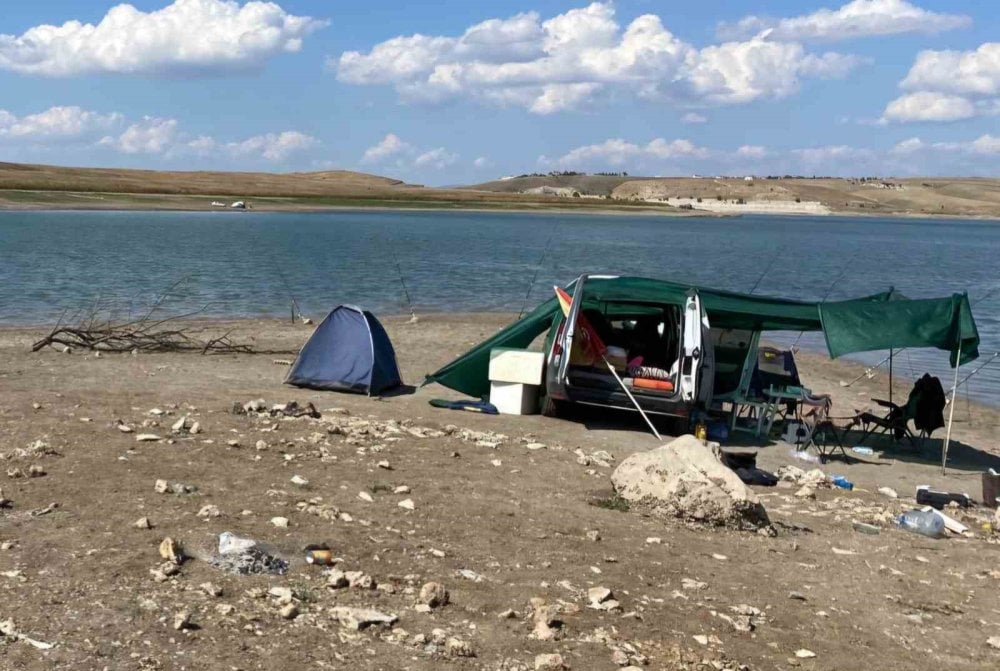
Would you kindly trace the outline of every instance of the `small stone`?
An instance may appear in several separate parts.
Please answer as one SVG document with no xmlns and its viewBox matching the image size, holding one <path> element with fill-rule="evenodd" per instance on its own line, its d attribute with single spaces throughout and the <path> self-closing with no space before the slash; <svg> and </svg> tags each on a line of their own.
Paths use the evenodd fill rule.
<svg viewBox="0 0 1000 671">
<path fill-rule="evenodd" d="M 810 499 L 816 499 L 816 487 L 812 484 L 806 484 L 794 493 L 797 498 Z"/>
<path fill-rule="evenodd" d="M 257 440 L 255 444 L 255 449 L 258 451 L 264 451 L 268 449 L 268 445 L 266 441 L 262 440 Z"/>
<path fill-rule="evenodd" d="M 45 476 L 46 472 L 42 466 L 38 465 L 31 465 L 28 470 L 28 477 L 32 478 Z"/>
<path fill-rule="evenodd" d="M 240 441 L 237 439 L 230 439 L 225 442 L 228 446 L 236 448 L 240 447 Z"/>
<path fill-rule="evenodd" d="M 459 657 L 468 658 L 475 657 L 475 653 L 470 643 L 460 639 L 452 637 L 447 640 L 445 646 L 446 654 L 451 657 Z"/>
<path fill-rule="evenodd" d="M 152 524 L 148 517 L 141 517 L 132 525 L 136 528 L 146 530 L 154 528 Z"/>
<path fill-rule="evenodd" d="M 299 610 L 297 605 L 293 603 L 289 603 L 281 608 L 279 611 L 279 615 L 284 619 L 288 620 L 292 620 L 296 618 L 299 614 Z"/>
<path fill-rule="evenodd" d="M 898 493 L 892 487 L 882 486 L 877 491 L 881 494 L 889 498 L 896 499 L 898 498 Z"/>
<path fill-rule="evenodd" d="M 662 543 L 662 539 L 659 537 L 647 537 L 645 541 L 647 545 L 648 544 L 654 544 L 658 545 Z"/>
<path fill-rule="evenodd" d="M 227 616 L 232 615 L 235 611 L 235 606 L 228 604 L 218 604 L 216 607 L 216 612 L 223 616 Z"/>
<path fill-rule="evenodd" d="M 199 421 L 194 421 L 188 430 L 190 434 L 195 435 L 201 433 L 201 427 Z"/>
<path fill-rule="evenodd" d="M 591 530 L 586 532 L 586 538 L 591 541 L 596 542 L 601 541 L 601 533 L 597 530 Z"/>
<path fill-rule="evenodd" d="M 693 635 L 693 639 L 701 645 L 706 646 L 709 641 L 708 636 L 704 635 Z"/>
<path fill-rule="evenodd" d="M 368 502 L 372 502 L 374 501 L 373 497 L 367 491 L 362 491 L 358 493 L 358 498 L 364 501 Z"/>
<path fill-rule="evenodd" d="M 205 582 L 198 586 L 203 592 L 209 596 L 216 598 L 223 596 L 223 589 L 220 587 L 210 582 Z"/>
<path fill-rule="evenodd" d="M 175 433 L 180 433 L 185 429 L 187 421 L 187 417 L 180 417 L 171 427 L 171 431 Z"/>
<path fill-rule="evenodd" d="M 301 476 L 296 474 L 289 480 L 294 484 L 298 486 L 302 486 L 303 487 L 308 485 L 309 481 L 305 478 Z"/>
<path fill-rule="evenodd" d="M 215 518 L 221 516 L 221 512 L 217 506 L 213 504 L 206 504 L 198 511 L 197 516 L 204 519 Z"/>
<path fill-rule="evenodd" d="M 386 470 L 392 470 L 392 466 L 390 465 L 389 461 L 385 460 L 382 460 L 377 463 L 377 467 Z"/>
<path fill-rule="evenodd" d="M 682 588 L 686 590 L 702 590 L 707 589 L 708 585 L 704 582 L 688 578 L 682 578 L 681 583 Z"/>
<path fill-rule="evenodd" d="M 588 589 L 588 599 L 591 605 L 600 604 L 606 601 L 612 597 L 612 591 L 605 587 L 598 586 Z"/>
<path fill-rule="evenodd" d="M 447 555 L 444 551 L 437 549 L 431 548 L 430 553 L 434 556 L 438 558 L 443 558 Z"/>
<path fill-rule="evenodd" d="M 334 589 L 339 589 L 349 587 L 349 582 L 344 572 L 338 569 L 331 569 L 327 574 L 327 587 Z"/>
<path fill-rule="evenodd" d="M 176 614 L 173 621 L 173 628 L 179 631 L 191 628 L 192 626 L 191 617 L 191 613 L 187 611 L 183 611 Z"/>
<path fill-rule="evenodd" d="M 512 609 L 507 609 L 498 614 L 498 619 L 515 619 L 518 617 L 516 612 Z"/>
<path fill-rule="evenodd" d="M 795 653 L 795 657 L 801 659 L 807 659 L 814 658 L 818 655 L 812 651 L 804 648 L 796 651 Z"/>
<path fill-rule="evenodd" d="M 438 608 L 448 604 L 450 596 L 448 591 L 442 584 L 435 582 L 428 582 L 421 587 L 418 599 L 419 603 L 429 606 L 431 608 Z"/>
<path fill-rule="evenodd" d="M 373 609 L 339 606 L 330 609 L 331 616 L 339 622 L 342 626 L 350 629 L 359 630 L 375 625 L 392 625 L 398 620 L 397 616 L 382 613 Z"/>
<path fill-rule="evenodd" d="M 542 654 L 536 655 L 534 662 L 534 667 L 535 671 L 562 671 L 568 668 L 560 654 L 554 653 L 549 654 Z"/>
<path fill-rule="evenodd" d="M 789 592 L 789 599 L 801 601 L 806 601 L 807 597 L 802 593 L 795 591 Z"/>
<path fill-rule="evenodd" d="M 728 556 L 720 554 L 714 552 L 711 556 L 715 559 L 720 561 L 724 561 L 728 560 Z"/>
<path fill-rule="evenodd" d="M 167 493 L 170 491 L 170 487 L 169 483 L 165 480 L 161 479 L 156 479 L 154 486 L 154 491 L 158 493 Z"/>
<path fill-rule="evenodd" d="M 542 443 L 536 442 L 531 442 L 526 444 L 526 449 L 533 451 L 537 450 L 546 449 L 546 445 Z"/>
<path fill-rule="evenodd" d="M 160 441 L 161 437 L 155 434 L 140 434 L 136 436 L 136 442 L 149 442 Z"/>
<path fill-rule="evenodd" d="M 350 586 L 350 587 L 360 589 L 375 589 L 377 585 L 375 580 L 369 575 L 361 571 L 349 571 L 344 574 Z"/>
<path fill-rule="evenodd" d="M 161 542 L 159 546 L 159 553 L 162 558 L 178 565 L 182 563 L 184 559 L 184 555 L 180 543 L 169 537 L 165 537 Z"/>
<path fill-rule="evenodd" d="M 277 516 L 270 519 L 271 525 L 281 528 L 287 528 L 289 525 L 289 520 L 285 517 Z"/>
<path fill-rule="evenodd" d="M 393 490 L 394 494 L 409 494 L 411 491 L 410 487 L 406 485 L 400 485 Z"/>
<path fill-rule="evenodd" d="M 996 649 L 1000 649 L 1000 636 L 993 636 L 988 638 L 986 642 L 988 646 Z"/>
<path fill-rule="evenodd" d="M 133 433 L 134 429 L 130 426 L 123 423 L 116 424 L 116 426 L 119 431 L 123 433 Z"/>
<path fill-rule="evenodd" d="M 414 502 L 410 499 L 405 499 L 398 502 L 397 505 L 399 507 L 408 510 L 414 510 L 415 506 Z"/>
</svg>

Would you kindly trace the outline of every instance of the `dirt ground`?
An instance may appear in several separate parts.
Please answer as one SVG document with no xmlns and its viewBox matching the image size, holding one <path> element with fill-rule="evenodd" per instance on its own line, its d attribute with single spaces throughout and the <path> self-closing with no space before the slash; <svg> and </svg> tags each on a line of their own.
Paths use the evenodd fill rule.
<svg viewBox="0 0 1000 671">
<path fill-rule="evenodd" d="M 431 408 L 427 399 L 454 396 L 438 386 L 378 399 L 284 387 L 285 355 L 112 354 L 28 352 L 39 330 L 0 330 L 0 487 L 10 506 L 0 510 L 0 622 L 0 669 L 535 669 L 537 654 L 559 654 L 568 669 L 608 671 L 630 665 L 651 669 L 987 669 L 1000 667 L 1000 651 L 986 642 L 1000 635 L 1000 543 L 980 526 L 990 513 L 963 516 L 974 534 L 934 540 L 900 531 L 885 520 L 910 506 L 918 483 L 980 497 L 980 472 L 999 463 L 998 411 L 959 402 L 948 476 L 940 475 L 940 430 L 922 455 L 886 447 L 861 463 L 830 462 L 819 467 L 857 482 L 856 490 L 818 489 L 816 500 L 795 498 L 795 487 L 758 488 L 777 536 L 705 528 L 625 510 L 611 497 L 610 472 L 625 456 L 658 445 L 633 415 L 579 413 L 568 419 L 479 415 Z M 503 315 L 430 315 L 416 323 L 386 318 L 406 382 L 413 383 L 506 323 Z M 834 415 L 846 415 L 884 393 L 884 376 L 841 388 L 860 368 L 803 354 L 798 362 L 810 387 L 835 394 Z M 227 531 L 258 540 L 291 563 L 286 575 L 235 575 L 209 563 L 219 533 Z M 246 321 L 228 325 L 260 347 L 291 350 L 304 343 L 310 328 L 274 322 Z M 344 571 L 362 571 L 378 586 L 327 587 L 327 570 L 304 562 L 303 547 L 326 542 Z M 286 419 L 233 413 L 233 405 L 261 398 L 272 404 L 313 402 L 323 417 Z M 336 607 L 367 607 L 399 618 L 395 624 L 356 631 L 339 623 Z M 740 433 L 735 445 L 759 452 L 758 465 L 771 470 L 797 461 L 786 443 L 754 443 Z M 168 576 L 157 548 L 168 535 L 194 556 Z M 450 603 L 433 609 L 418 608 L 418 591 L 431 580 L 450 591 Z M 551 606 L 554 638 L 532 636 L 537 598 Z M 588 588 L 608 587 L 619 609 L 589 608 Z M 191 485 L 189 493 L 158 493 L 156 480 Z M 172 434 L 171 426 L 186 415 L 201 432 Z M 854 531 L 853 520 L 878 522 L 877 536 Z M 884 485 L 899 491 L 898 501 L 876 492 Z M 42 650 L 11 631 L 55 647 Z M 139 442 L 149 432 L 162 440 Z"/>
</svg>

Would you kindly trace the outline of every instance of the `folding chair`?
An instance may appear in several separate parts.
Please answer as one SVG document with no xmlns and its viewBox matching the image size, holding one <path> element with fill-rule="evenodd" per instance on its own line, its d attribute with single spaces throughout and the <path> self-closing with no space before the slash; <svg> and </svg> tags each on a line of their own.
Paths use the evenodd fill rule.
<svg viewBox="0 0 1000 671">
<path fill-rule="evenodd" d="M 943 415 L 946 399 L 942 386 L 938 378 L 926 374 L 915 383 L 908 397 L 906 405 L 901 406 L 883 399 L 871 399 L 878 405 L 889 410 L 882 418 L 870 412 L 860 412 L 854 417 L 853 424 L 861 426 L 863 434 L 858 443 L 863 443 L 868 437 L 876 433 L 883 434 L 891 433 L 894 442 L 898 442 L 905 437 L 913 447 L 924 444 L 934 430 L 944 426 Z M 915 434 L 908 423 L 912 420 L 919 433 Z"/>
<path fill-rule="evenodd" d="M 811 409 L 801 415 L 808 432 L 807 437 L 799 449 L 804 451 L 814 446 L 822 464 L 838 450 L 847 462 L 852 461 L 844 448 L 841 432 L 830 417 L 830 411 L 832 407 L 832 398 L 828 395 L 818 395 L 804 398 L 802 404 Z"/>
</svg>

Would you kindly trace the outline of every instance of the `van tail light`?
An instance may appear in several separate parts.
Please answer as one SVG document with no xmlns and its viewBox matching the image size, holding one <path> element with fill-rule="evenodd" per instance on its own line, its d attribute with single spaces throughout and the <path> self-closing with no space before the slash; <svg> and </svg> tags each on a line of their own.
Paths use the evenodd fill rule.
<svg viewBox="0 0 1000 671">
<path fill-rule="evenodd" d="M 565 321 L 563 321 L 559 327 L 553 342 L 552 353 L 552 357 L 561 356 L 563 352 L 562 341 L 563 332 L 565 327 Z"/>
</svg>

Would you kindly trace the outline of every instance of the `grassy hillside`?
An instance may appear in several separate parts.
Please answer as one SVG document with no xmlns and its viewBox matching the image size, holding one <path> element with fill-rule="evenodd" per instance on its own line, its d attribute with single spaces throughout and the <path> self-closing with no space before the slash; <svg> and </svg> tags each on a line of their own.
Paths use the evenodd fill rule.
<svg viewBox="0 0 1000 671">
<path fill-rule="evenodd" d="M 529 189 L 547 186 L 558 188 L 571 188 L 584 195 L 605 196 L 611 195 L 615 188 L 627 182 L 647 180 L 652 178 L 628 176 L 572 175 L 559 175 L 557 176 L 527 177 L 519 177 L 503 180 L 498 180 L 470 186 L 464 188 L 468 189 L 506 193 L 519 193 Z"/>
<path fill-rule="evenodd" d="M 743 199 L 749 202 L 787 201 L 819 202 L 838 213 L 869 214 L 950 215 L 1000 217 L 1000 179 L 960 178 L 930 178 L 886 179 L 873 184 L 847 179 L 757 179 L 751 183 L 738 179 L 717 179 L 671 178 L 623 182 L 614 188 L 613 197 L 617 199 L 701 198 L 707 200 L 720 198 L 727 200 Z"/>
<path fill-rule="evenodd" d="M 238 199 L 248 199 L 256 209 L 309 209 L 339 207 L 395 207 L 452 208 L 605 210 L 646 211 L 667 214 L 685 214 L 667 205 L 624 201 L 616 202 L 468 189 L 438 189 L 409 184 L 394 179 L 350 171 L 286 173 L 189 171 L 181 172 L 123 169 L 80 168 L 4 163 L 0 163 L 0 207 L 14 208 L 131 209 L 168 209 L 197 210 L 208 209 L 212 200 L 227 202 Z"/>
</svg>

